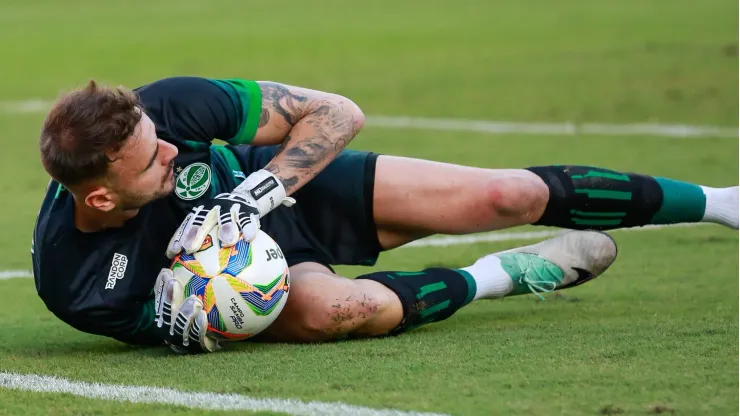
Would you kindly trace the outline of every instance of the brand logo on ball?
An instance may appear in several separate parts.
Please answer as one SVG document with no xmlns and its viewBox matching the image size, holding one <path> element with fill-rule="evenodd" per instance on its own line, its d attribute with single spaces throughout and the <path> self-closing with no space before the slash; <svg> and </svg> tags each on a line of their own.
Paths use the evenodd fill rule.
<svg viewBox="0 0 740 416">
<path fill-rule="evenodd" d="M 244 320 L 243 319 L 245 315 L 244 314 L 237 303 L 235 298 L 231 298 L 231 303 L 230 308 L 233 314 L 230 317 L 233 322 L 234 326 L 238 329 L 243 329 Z"/>
<path fill-rule="evenodd" d="M 183 169 L 176 179 L 176 187 L 175 192 L 180 199 L 187 200 L 194 200 L 204 195 L 208 189 L 211 181 L 211 169 L 207 164 L 198 162 L 190 165 Z"/>
</svg>

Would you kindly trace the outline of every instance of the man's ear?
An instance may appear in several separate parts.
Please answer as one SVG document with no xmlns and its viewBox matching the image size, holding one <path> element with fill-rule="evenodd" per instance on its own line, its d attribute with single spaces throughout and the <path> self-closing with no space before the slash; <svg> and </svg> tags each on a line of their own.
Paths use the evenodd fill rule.
<svg viewBox="0 0 740 416">
<path fill-rule="evenodd" d="M 96 209 L 106 212 L 110 211 L 115 208 L 116 205 L 113 194 L 105 187 L 98 187 L 87 194 L 85 198 L 85 204 L 90 207 Z"/>
</svg>

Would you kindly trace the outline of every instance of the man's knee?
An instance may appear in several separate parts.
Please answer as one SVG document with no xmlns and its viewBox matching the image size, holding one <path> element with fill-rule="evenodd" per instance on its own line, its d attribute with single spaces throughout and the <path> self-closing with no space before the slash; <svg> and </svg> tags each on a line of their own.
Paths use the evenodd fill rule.
<svg viewBox="0 0 740 416">
<path fill-rule="evenodd" d="M 525 170 L 491 170 L 483 193 L 487 207 L 492 215 L 497 217 L 518 218 L 524 223 L 534 222 L 541 216 L 548 202 L 549 191 L 546 185 L 537 175 Z"/>
<path fill-rule="evenodd" d="M 361 280 L 350 280 L 319 269 L 304 269 L 291 271 L 291 290 L 285 307 L 276 321 L 267 331 L 265 338 L 296 342 L 313 342 L 344 338 L 350 335 L 376 335 L 386 326 L 392 327 L 392 323 L 380 322 L 381 327 L 377 330 L 378 318 L 382 321 L 387 320 L 389 304 L 394 306 L 391 291 L 376 282 Z"/>
<path fill-rule="evenodd" d="M 379 314 L 384 310 L 388 302 L 385 297 L 367 290 L 363 286 L 363 282 L 347 280 L 345 287 L 340 290 L 327 290 L 314 297 L 314 301 L 301 317 L 300 322 L 303 330 L 318 336 L 339 337 L 359 332 L 370 322 L 374 321 Z"/>
</svg>

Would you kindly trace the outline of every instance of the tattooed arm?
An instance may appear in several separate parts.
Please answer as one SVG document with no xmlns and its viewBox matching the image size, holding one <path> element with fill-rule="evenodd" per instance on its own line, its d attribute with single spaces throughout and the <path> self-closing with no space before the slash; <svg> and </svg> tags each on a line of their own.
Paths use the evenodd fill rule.
<svg viewBox="0 0 740 416">
<path fill-rule="evenodd" d="M 258 129 L 253 144 L 258 145 L 267 145 L 280 144 L 278 151 L 272 160 L 264 168 L 276 175 L 282 183 L 288 195 L 294 192 L 314 177 L 332 161 L 335 157 L 355 136 L 363 126 L 365 118 L 359 107 L 350 100 L 338 95 L 270 82 L 259 82 L 262 94 L 262 110 Z"/>
<path fill-rule="evenodd" d="M 226 246 L 234 245 L 241 237 L 250 242 L 257 236 L 261 218 L 280 206 L 291 206 L 296 202 L 290 195 L 316 176 L 352 140 L 364 123 L 364 116 L 358 107 L 348 99 L 337 95 L 269 82 L 259 82 L 262 98 L 262 106 L 257 131 L 252 141 L 253 145 L 271 145 L 280 144 L 273 158 L 264 168 L 253 171 L 230 192 L 219 194 L 192 209 L 170 241 L 167 250 L 168 256 L 172 257 L 183 250 L 191 254 L 200 247 L 211 229 L 218 224 L 218 239 Z"/>
</svg>

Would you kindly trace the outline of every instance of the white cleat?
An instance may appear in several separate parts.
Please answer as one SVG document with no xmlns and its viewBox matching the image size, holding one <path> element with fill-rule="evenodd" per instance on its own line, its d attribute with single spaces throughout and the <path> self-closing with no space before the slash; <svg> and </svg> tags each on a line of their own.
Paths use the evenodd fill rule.
<svg viewBox="0 0 740 416">
<path fill-rule="evenodd" d="M 536 244 L 494 254 L 501 259 L 501 265 L 513 280 L 514 288 L 509 296 L 533 292 L 542 298 L 540 293 L 564 289 L 582 284 L 600 275 L 615 261 L 617 254 L 617 245 L 608 234 L 597 231 L 570 231 Z"/>
</svg>

